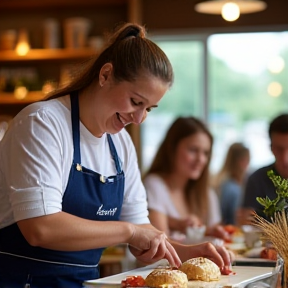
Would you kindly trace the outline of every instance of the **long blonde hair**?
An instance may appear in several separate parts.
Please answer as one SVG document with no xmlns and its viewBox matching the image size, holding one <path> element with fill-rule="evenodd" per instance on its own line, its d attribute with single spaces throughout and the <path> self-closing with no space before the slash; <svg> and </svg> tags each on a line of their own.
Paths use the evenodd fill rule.
<svg viewBox="0 0 288 288">
<path fill-rule="evenodd" d="M 214 183 L 213 185 L 217 192 L 218 191 L 219 191 L 221 184 L 227 179 L 232 179 L 241 184 L 242 181 L 246 171 L 240 166 L 240 161 L 244 159 L 245 157 L 250 158 L 250 154 L 249 150 L 243 143 L 237 142 L 238 143 L 233 143 L 229 148 L 226 155 L 223 165 L 218 174 L 214 176 Z"/>
<path fill-rule="evenodd" d="M 192 135 L 199 133 L 199 132 L 204 133 L 209 137 L 211 144 L 208 158 L 208 162 L 201 175 L 197 180 L 189 179 L 185 188 L 185 197 L 189 212 L 195 214 L 202 219 L 203 223 L 207 221 L 208 209 L 208 194 L 209 186 L 208 182 L 209 178 L 209 166 L 212 150 L 213 138 L 205 124 L 198 119 L 193 117 L 179 117 L 174 122 L 169 129 L 163 141 L 158 150 L 150 168 L 145 175 L 152 173 L 158 174 L 162 179 L 164 175 L 169 175 L 173 170 L 175 159 L 175 152 L 177 147 L 181 140 Z"/>
</svg>

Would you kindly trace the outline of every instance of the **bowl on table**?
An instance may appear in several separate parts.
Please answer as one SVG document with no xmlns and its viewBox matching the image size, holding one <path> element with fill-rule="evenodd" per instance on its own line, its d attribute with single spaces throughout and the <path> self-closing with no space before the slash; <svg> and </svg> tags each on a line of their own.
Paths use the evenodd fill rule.
<svg viewBox="0 0 288 288">
<path fill-rule="evenodd" d="M 188 241 L 193 242 L 198 242 L 202 240 L 204 238 L 206 230 L 206 226 L 204 225 L 200 226 L 187 227 L 186 230 L 186 236 Z"/>
<path fill-rule="evenodd" d="M 241 228 L 243 232 L 244 236 L 245 243 L 247 247 L 248 248 L 261 247 L 262 245 L 262 243 L 261 239 L 262 231 L 258 228 L 252 225 L 242 225 Z"/>
</svg>

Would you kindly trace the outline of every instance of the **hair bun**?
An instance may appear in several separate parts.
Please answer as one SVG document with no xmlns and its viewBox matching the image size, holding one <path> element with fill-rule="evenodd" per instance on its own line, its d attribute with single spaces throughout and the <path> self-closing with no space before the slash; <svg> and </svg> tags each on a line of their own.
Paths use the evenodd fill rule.
<svg viewBox="0 0 288 288">
<path fill-rule="evenodd" d="M 117 41 L 121 41 L 128 38 L 135 37 L 145 38 L 146 36 L 146 31 L 144 27 L 138 24 L 132 23 L 127 23 L 123 25 L 123 24 L 117 26 L 115 30 L 115 34 L 110 38 L 109 42 L 112 43 Z"/>
</svg>

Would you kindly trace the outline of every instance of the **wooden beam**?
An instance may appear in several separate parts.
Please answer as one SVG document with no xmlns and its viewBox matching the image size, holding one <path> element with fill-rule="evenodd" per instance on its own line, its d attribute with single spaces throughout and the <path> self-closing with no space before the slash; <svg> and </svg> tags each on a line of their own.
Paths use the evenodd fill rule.
<svg viewBox="0 0 288 288">
<path fill-rule="evenodd" d="M 128 0 L 128 21 L 132 23 L 135 23 L 142 24 L 142 0 Z M 141 129 L 140 125 L 136 125 L 132 124 L 127 127 L 128 132 L 131 136 L 133 142 L 135 146 L 138 159 L 139 167 L 142 167 L 142 156 L 141 135 Z"/>
</svg>

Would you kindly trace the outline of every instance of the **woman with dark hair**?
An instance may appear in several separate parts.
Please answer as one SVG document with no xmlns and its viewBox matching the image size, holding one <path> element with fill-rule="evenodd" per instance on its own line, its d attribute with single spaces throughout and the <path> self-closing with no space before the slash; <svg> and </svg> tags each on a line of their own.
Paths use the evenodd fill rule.
<svg viewBox="0 0 288 288">
<path fill-rule="evenodd" d="M 179 117 L 171 126 L 157 152 L 153 162 L 144 179 L 144 183 L 148 196 L 149 217 L 152 224 L 157 228 L 171 235 L 172 231 L 186 232 L 187 227 L 206 225 L 206 235 L 216 236 L 220 238 L 228 239 L 228 235 L 220 224 L 221 220 L 221 214 L 219 204 L 216 193 L 209 186 L 209 164 L 212 150 L 213 138 L 205 124 L 199 120 L 193 117 Z"/>
<path fill-rule="evenodd" d="M 70 84 L 52 93 L 49 100 L 31 104 L 21 111 L 13 120 L 0 145 L 0 287 L 81 287 L 84 280 L 99 278 L 98 265 L 104 247 L 127 243 L 132 254 L 142 262 L 151 263 L 163 258 L 167 259 L 172 266 L 179 266 L 181 262 L 196 255 L 206 255 L 220 266 L 229 265 L 229 256 L 226 250 L 206 244 L 193 247 L 170 242 L 165 233 L 154 228 L 149 222 L 145 190 L 142 183 L 134 147 L 130 138 L 124 127 L 131 123 L 140 124 L 151 109 L 155 107 L 173 82 L 173 72 L 170 62 L 162 50 L 145 36 L 145 29 L 140 25 L 128 23 L 119 27 L 111 37 L 107 47 L 82 70 L 78 74 Z"/>
</svg>

